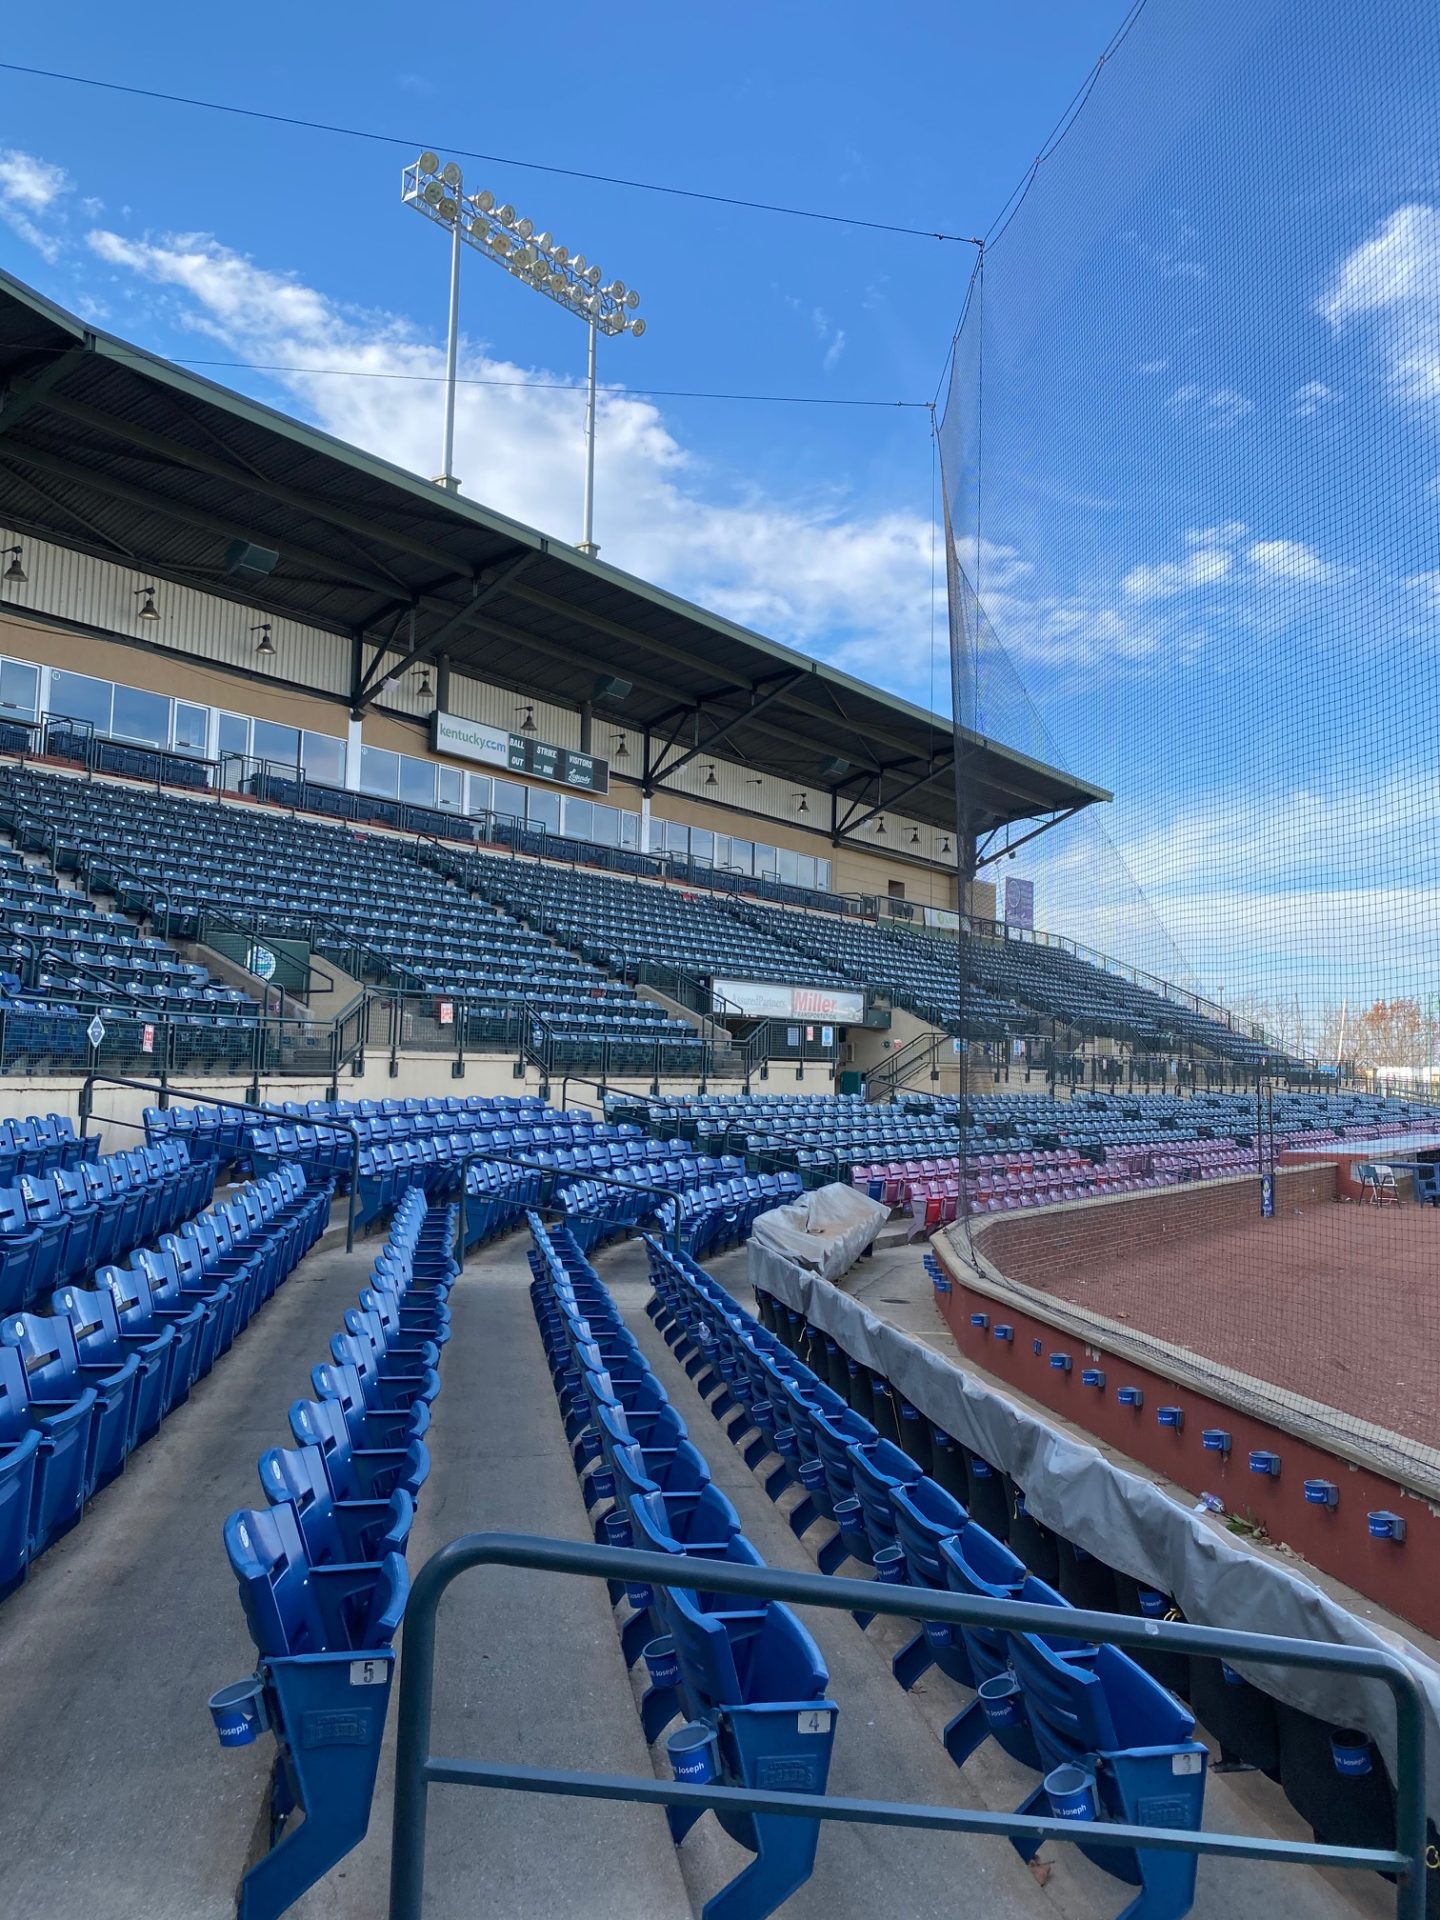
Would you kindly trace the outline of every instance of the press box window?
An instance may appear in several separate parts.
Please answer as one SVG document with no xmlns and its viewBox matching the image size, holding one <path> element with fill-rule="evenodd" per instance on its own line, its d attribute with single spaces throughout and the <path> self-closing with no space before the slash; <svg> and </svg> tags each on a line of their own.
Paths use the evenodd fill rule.
<svg viewBox="0 0 1440 1920">
<path fill-rule="evenodd" d="M 113 736 L 121 740 L 157 746 L 168 744 L 171 715 L 171 701 L 165 696 L 117 684 L 113 690 L 111 729 Z"/>
<path fill-rule="evenodd" d="M 50 704 L 52 713 L 76 720 L 90 723 L 98 732 L 109 733 L 113 689 L 111 683 L 58 669 L 51 673 Z"/>
<path fill-rule="evenodd" d="M 201 754 L 205 752 L 207 744 L 209 709 L 176 700 L 174 704 L 172 743 L 178 749 Z"/>
<path fill-rule="evenodd" d="M 344 784 L 344 742 L 336 737 L 322 735 L 306 731 L 303 736 L 303 767 L 307 780 L 338 787 Z"/>
<path fill-rule="evenodd" d="M 28 719 L 36 719 L 38 706 L 39 668 L 29 663 L 6 660 L 0 663 L 0 708 Z"/>
</svg>

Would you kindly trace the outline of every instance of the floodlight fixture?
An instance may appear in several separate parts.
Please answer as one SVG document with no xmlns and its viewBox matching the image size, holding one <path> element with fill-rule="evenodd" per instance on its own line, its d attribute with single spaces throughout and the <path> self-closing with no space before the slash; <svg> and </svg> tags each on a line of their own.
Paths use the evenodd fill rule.
<svg viewBox="0 0 1440 1920">
<path fill-rule="evenodd" d="M 612 754 L 613 761 L 619 763 L 627 760 L 630 756 L 625 733 L 617 735 L 617 742 Z"/>
<path fill-rule="evenodd" d="M 712 788 L 718 785 L 716 770 L 714 763 L 707 763 L 706 777 L 702 785 L 708 788 Z"/>
<path fill-rule="evenodd" d="M 523 714 L 519 730 L 523 734 L 534 734 L 537 730 L 533 712 L 533 705 L 527 705 L 523 707 L 517 707 L 516 711 Z"/>
<path fill-rule="evenodd" d="M 0 578 L 5 584 L 22 585 L 28 583 L 28 574 L 23 565 L 23 546 L 16 544 L 0 550 L 0 557 L 9 557 L 9 564 Z"/>
<path fill-rule="evenodd" d="M 507 269 L 513 276 L 582 319 L 588 328 L 587 378 L 585 424 L 586 457 L 582 537 L 578 549 L 592 557 L 599 551 L 593 539 L 594 463 L 597 383 L 596 348 L 598 334 L 643 336 L 647 323 L 637 313 L 639 291 L 616 278 L 603 287 L 600 267 L 580 253 L 574 255 L 547 230 L 536 233 L 534 223 L 508 203 L 499 204 L 488 188 L 466 196 L 461 169 L 452 161 L 442 164 L 436 152 L 427 149 L 402 174 L 402 200 L 451 234 L 451 260 L 443 468 L 436 484 L 453 492 L 459 485 L 452 473 L 458 342 L 458 308 L 461 247 L 464 243 Z"/>
<path fill-rule="evenodd" d="M 422 673 L 418 693 L 419 698 L 433 697 L 433 690 L 428 665 L 422 667 Z"/>
<path fill-rule="evenodd" d="M 799 803 L 796 810 L 797 814 L 802 816 L 808 814 L 809 810 L 807 794 L 802 790 L 796 796 Z"/>
<path fill-rule="evenodd" d="M 276 652 L 272 638 L 272 623 L 268 620 L 251 627 L 249 632 L 261 634 L 255 649 L 256 655 L 262 657 L 273 657 Z"/>
<path fill-rule="evenodd" d="M 141 598 L 141 604 L 137 612 L 137 618 L 146 622 L 159 622 L 161 616 L 155 603 L 156 589 L 152 583 L 133 590 L 134 597 Z"/>
</svg>

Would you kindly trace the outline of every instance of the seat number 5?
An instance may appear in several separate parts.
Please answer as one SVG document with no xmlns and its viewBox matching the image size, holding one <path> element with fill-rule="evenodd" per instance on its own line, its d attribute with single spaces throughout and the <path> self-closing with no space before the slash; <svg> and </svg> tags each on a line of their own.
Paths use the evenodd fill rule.
<svg viewBox="0 0 1440 1920">
<path fill-rule="evenodd" d="M 354 1686 L 365 1686 L 383 1684 L 386 1672 L 386 1666 L 384 1662 L 371 1659 L 360 1659 L 351 1662 L 349 1668 L 349 1685 Z"/>
</svg>

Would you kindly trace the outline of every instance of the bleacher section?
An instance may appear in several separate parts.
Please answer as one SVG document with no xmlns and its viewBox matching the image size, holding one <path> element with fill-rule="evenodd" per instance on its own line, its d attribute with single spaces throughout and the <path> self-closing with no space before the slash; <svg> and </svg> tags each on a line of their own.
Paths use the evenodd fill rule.
<svg viewBox="0 0 1440 1920">
<path fill-rule="evenodd" d="M 612 1117 L 643 1125 L 655 1138 L 695 1141 L 706 1152 L 743 1156 L 752 1170 L 794 1169 L 807 1187 L 848 1180 L 889 1205 L 913 1210 L 917 1229 L 931 1230 L 959 1216 L 962 1152 L 968 1209 L 973 1214 L 1007 1211 L 1255 1171 L 1255 1103 L 1245 1096 L 1210 1093 L 1183 1099 L 1173 1096 L 1087 1096 L 1061 1102 L 1042 1095 L 974 1096 L 967 1100 L 968 1126 L 961 1132 L 959 1100 L 912 1095 L 880 1108 L 856 1096 L 711 1095 L 643 1102 L 615 1093 L 606 1106 Z M 1371 1095 L 1276 1094 L 1272 1103 L 1276 1150 L 1329 1138 L 1358 1138 L 1431 1129 L 1440 1118 L 1440 1106 Z"/>
<path fill-rule="evenodd" d="M 1130 1043 L 1141 1053 L 1195 1045 L 1236 1064 L 1253 1064 L 1275 1055 L 1261 1044 L 1208 1016 L 1077 957 L 1059 945 L 963 935 L 965 979 L 962 995 L 953 936 L 918 931 L 894 920 L 870 924 L 746 902 L 737 909 L 749 923 L 880 992 L 926 1021 L 956 1035 L 962 1030 L 982 1041 L 1037 1031 L 1037 1016 L 1089 1037 L 1114 1037 Z"/>
<path fill-rule="evenodd" d="M 804 911 L 750 896 L 621 877 L 566 861 L 500 856 L 425 837 L 410 843 L 264 807 L 199 801 L 118 781 L 81 780 L 10 764 L 0 768 L 0 817 L 17 849 L 0 855 L 15 978 L 0 977 L 10 1068 L 70 1071 L 86 1064 L 83 1028 L 98 1011 L 114 1057 L 151 1051 L 141 1036 L 158 1021 L 194 1033 L 175 1065 L 237 1067 L 248 1060 L 256 1022 L 256 1003 L 135 924 L 140 917 L 175 939 L 194 939 L 208 922 L 306 942 L 371 985 L 410 995 L 470 1049 L 542 1051 L 547 1069 L 701 1077 L 708 1056 L 695 1028 L 635 993 L 637 982 L 680 997 L 689 1014 L 710 1015 L 712 981 L 743 979 L 879 994 L 945 1032 L 995 1044 L 1021 1037 L 1053 1051 L 1109 1039 L 1143 1057 L 1195 1054 L 1233 1070 L 1302 1067 L 1192 1005 L 1081 958 L 1057 942 L 964 936 L 964 989 L 956 968 L 955 937 L 839 911 Z M 120 912 L 58 885 L 67 871 Z"/>
<path fill-rule="evenodd" d="M 163 922 L 176 937 L 196 937 L 209 910 L 241 921 L 259 934 L 300 938 L 343 962 L 357 951 L 368 979 L 453 1005 L 468 1043 L 509 1049 L 532 1029 L 549 1028 L 557 1041 L 556 1065 L 590 1066 L 601 1041 L 609 1039 L 614 1071 L 629 1065 L 649 1074 L 660 1059 L 666 1072 L 695 1073 L 702 1053 L 694 1029 L 637 997 L 631 989 L 443 881 L 397 841 L 257 809 L 203 803 L 117 785 L 97 785 L 21 768 L 0 767 L 0 818 L 23 848 L 57 850 L 58 865 L 83 868 L 87 884 L 136 914 L 163 911 Z"/>
<path fill-rule="evenodd" d="M 707 982 L 714 978 L 801 983 L 825 987 L 847 986 L 850 981 L 834 968 L 816 968 L 799 949 L 742 920 L 699 893 L 680 887 L 656 887 L 587 871 L 479 854 L 438 855 L 431 857 L 473 890 L 620 978 L 635 980 L 645 967 L 672 969 Z"/>
<path fill-rule="evenodd" d="M 598 1541 L 751 1566 L 762 1564 L 728 1499 L 710 1484 L 709 1471 L 594 1269 L 569 1233 L 548 1230 L 532 1215 L 532 1296 L 565 1426 Z M 680 1718 L 666 1745 L 677 1780 L 824 1793 L 838 1716 L 819 1648 L 789 1607 L 775 1601 L 745 1608 L 707 1591 L 632 1585 L 625 1590 L 626 1614 L 619 1630 L 628 1663 L 644 1660 L 650 1683 L 639 1705 L 645 1732 L 652 1742 Z M 720 1817 L 728 1835 L 756 1857 L 704 1907 L 713 1920 L 764 1920 L 811 1876 L 820 1828 L 814 1820 L 736 1814 Z M 677 1845 L 702 1815 L 671 1807 L 669 1825 Z"/>
<path fill-rule="evenodd" d="M 904 1452 L 888 1383 L 889 1437 L 697 1266 L 648 1243 L 655 1296 L 651 1315 L 678 1357 L 696 1367 L 696 1386 L 754 1469 L 769 1461 L 764 1484 L 774 1500 L 799 1480 L 807 1492 L 791 1516 L 792 1529 L 803 1534 L 823 1519 L 831 1531 L 818 1556 L 823 1570 L 834 1573 L 851 1559 L 886 1581 L 1054 1607 L 1057 1630 L 1044 1636 L 965 1628 L 958 1638 L 916 1620 L 914 1638 L 896 1659 L 897 1679 L 912 1687 L 933 1662 L 973 1696 L 946 1731 L 946 1748 L 961 1767 L 992 1736 L 1015 1761 L 1040 1775 L 1016 1811 L 1043 1811 L 1071 1789 L 1091 1795 L 1087 1819 L 1200 1829 L 1208 1755 L 1184 1706 L 1128 1655 L 1113 1646 L 1087 1647 L 1064 1633 L 1063 1614 L 1072 1604 L 978 1522 L 930 1473 L 935 1442 L 912 1408 L 904 1430 L 923 1439 L 925 1464 Z M 1178 1920 L 1193 1903 L 1197 1863 L 1183 1854 L 1087 1848 L 1094 1864 L 1143 1890 L 1133 1911 L 1149 1920 Z M 1015 1843 L 1025 1858 L 1038 1849 Z"/>
<path fill-rule="evenodd" d="M 0 1596 L 20 1585 L 35 1558 L 78 1521 L 88 1500 L 121 1472 L 134 1449 L 152 1436 L 290 1274 L 324 1229 L 330 1186 L 309 1186 L 297 1168 L 280 1168 L 208 1212 L 216 1169 L 191 1162 L 183 1143 L 172 1141 L 35 1175 L 0 1197 L 0 1279 L 9 1302 L 0 1318 Z"/>
<path fill-rule="evenodd" d="M 297 1402 L 290 1415 L 299 1450 L 271 1449 L 256 1463 L 268 1508 L 235 1512 L 225 1524 L 225 1543 L 259 1661 L 256 1674 L 213 1695 L 210 1707 L 222 1745 L 247 1746 L 265 1729 L 276 1738 L 270 1848 L 246 1875 L 240 1903 L 248 1920 L 280 1914 L 363 1837 L 368 1822 L 394 1663 L 393 1643 L 408 1593 L 405 1553 L 424 1467 L 423 1437 L 440 1387 L 438 1358 L 449 1331 L 448 1293 L 459 1267 L 449 1253 L 455 1234 L 455 1207 L 428 1208 L 417 1190 L 402 1198 L 368 1286 L 331 1341 L 330 1362 L 315 1366 L 316 1400 Z M 316 1728 L 343 1726 L 343 1737 L 316 1738 Z"/>
<path fill-rule="evenodd" d="M 0 1594 L 12 1588 L 228 1349 L 324 1231 L 334 1189 L 355 1175 L 349 1125 L 360 1131 L 363 1216 L 387 1236 L 289 1416 L 291 1446 L 273 1445 L 257 1462 L 264 1503 L 232 1513 L 223 1534 L 257 1659 L 256 1672 L 210 1701 L 222 1745 L 274 1738 L 269 1844 L 244 1877 L 244 1920 L 277 1917 L 366 1835 L 408 1586 L 404 1556 L 432 1468 L 428 1435 L 455 1316 L 461 1252 L 529 1223 L 532 1302 L 591 1530 L 604 1542 L 757 1567 L 763 1559 L 592 1261 L 606 1241 L 643 1234 L 653 1326 L 726 1437 L 822 1571 L 1053 1608 L 1053 1632 L 945 1627 L 919 1616 L 890 1663 L 904 1693 L 927 1675 L 954 1700 L 942 1747 L 956 1765 L 976 1767 L 988 1741 L 1029 1775 L 1020 1812 L 1045 1812 L 1078 1793 L 1089 1819 L 1198 1829 L 1208 1780 L 1197 1713 L 1227 1754 L 1272 1771 L 1322 1835 L 1383 1845 L 1394 1798 L 1373 1745 L 1364 1797 L 1335 1802 L 1315 1773 L 1332 1731 L 1204 1660 L 1079 1644 L 1063 1625 L 1069 1607 L 1149 1616 L 1174 1606 L 1036 1523 L 1017 1484 L 920 1415 L 892 1386 L 763 1292 L 757 1320 L 704 1270 L 692 1250 L 743 1240 L 759 1211 L 801 1191 L 801 1170 L 761 1171 L 703 1152 L 718 1124 L 798 1156 L 778 1109 L 794 1107 L 812 1134 L 873 1145 L 873 1122 L 955 1134 L 949 1111 L 870 1110 L 858 1101 L 667 1103 L 664 1122 L 697 1138 L 646 1138 L 638 1123 L 559 1111 L 534 1098 L 314 1104 L 283 1118 L 179 1107 L 148 1113 L 148 1147 L 102 1158 L 61 1123 L 15 1127 L 0 1148 L 36 1217 L 0 1236 L 44 1248 L 44 1284 L 0 1320 Z M 664 1743 L 675 1778 L 825 1793 L 844 1691 L 831 1689 L 822 1652 L 787 1606 L 635 1584 L 612 1594 L 624 1660 L 647 1684 L 637 1704 L 646 1741 Z M 754 1857 L 705 1907 L 712 1920 L 763 1920 L 815 1870 L 817 1822 L 725 1816 L 721 1827 Z M 1193 1856 L 1090 1847 L 1087 1858 L 1136 1886 L 1145 1920 L 1181 1920 L 1195 1896 Z M 1023 1118 L 1031 1134 L 1062 1114 L 1104 1136 L 1166 1135 L 1167 1102 L 1137 1117 L 1037 1100 Z M 62 1212 L 59 1182 L 125 1160 L 108 1193 Z M 1396 1124 L 1395 1104 L 1335 1102 L 1322 1115 L 1340 1128 Z M 214 1183 L 230 1168 L 257 1176 L 211 1208 Z M 1316 1104 L 1299 1100 L 1286 1122 L 1315 1121 Z M 669 1815 L 677 1845 L 699 1815 Z M 139 1241 L 124 1266 L 106 1257 Z"/>
</svg>

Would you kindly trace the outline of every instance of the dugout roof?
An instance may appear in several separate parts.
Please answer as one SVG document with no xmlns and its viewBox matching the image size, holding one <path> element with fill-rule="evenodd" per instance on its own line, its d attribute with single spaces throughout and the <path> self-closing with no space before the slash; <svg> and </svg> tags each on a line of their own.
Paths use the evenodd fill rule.
<svg viewBox="0 0 1440 1920">
<path fill-rule="evenodd" d="M 356 639 L 352 705 L 360 711 L 378 696 L 384 677 L 419 659 L 447 655 L 454 669 L 521 694 L 580 708 L 604 674 L 631 682 L 630 694 L 603 714 L 645 741 L 646 771 L 654 788 L 699 755 L 743 761 L 759 773 L 835 792 L 833 827 L 842 834 L 887 807 L 954 832 L 956 817 L 950 721 L 918 708 L 152 354 L 93 328 L 4 273 L 0 277 L 0 522 L 45 539 Z M 1064 816 L 1109 796 L 1107 792 L 968 731 L 960 739 L 970 828 L 979 836 L 1022 822 Z M 225 572 L 226 554 L 237 539 L 279 552 L 279 563 L 262 584 L 242 585 Z"/>
</svg>

